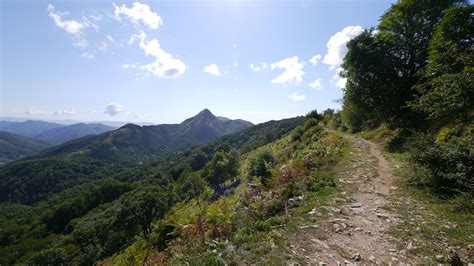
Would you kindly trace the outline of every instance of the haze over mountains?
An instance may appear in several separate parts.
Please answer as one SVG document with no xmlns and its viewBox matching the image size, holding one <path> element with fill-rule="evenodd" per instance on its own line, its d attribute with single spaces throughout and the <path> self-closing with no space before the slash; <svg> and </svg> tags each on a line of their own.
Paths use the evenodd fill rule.
<svg viewBox="0 0 474 266">
<path fill-rule="evenodd" d="M 171 151 L 189 147 L 194 145 L 206 143 L 228 134 L 234 133 L 253 125 L 251 122 L 238 119 L 234 120 L 223 117 L 216 117 L 209 109 L 205 109 L 198 114 L 178 124 L 167 124 L 152 126 L 141 126 L 133 124 L 128 124 L 116 130 L 112 127 L 98 123 L 80 123 L 69 125 L 64 125 L 42 121 L 34 121 L 30 120 L 22 122 L 0 121 L 0 131 L 10 132 L 1 135 L 2 147 L 0 154 L 4 161 L 13 160 L 39 152 L 49 147 L 56 145 L 61 145 L 48 150 L 37 156 L 44 157 L 71 154 L 79 154 L 99 159 L 114 159 L 139 160 Z"/>
<path fill-rule="evenodd" d="M 90 157 L 97 159 L 116 160 L 137 161 L 169 152 L 209 142 L 225 135 L 234 133 L 254 125 L 250 122 L 238 119 L 232 120 L 227 118 L 217 117 L 207 109 L 205 109 L 195 116 L 188 119 L 179 124 L 166 124 L 150 126 L 140 126 L 133 124 L 128 124 L 116 130 L 66 143 L 46 151 L 38 155 L 40 157 L 45 157 L 69 155 L 78 155 Z"/>
</svg>

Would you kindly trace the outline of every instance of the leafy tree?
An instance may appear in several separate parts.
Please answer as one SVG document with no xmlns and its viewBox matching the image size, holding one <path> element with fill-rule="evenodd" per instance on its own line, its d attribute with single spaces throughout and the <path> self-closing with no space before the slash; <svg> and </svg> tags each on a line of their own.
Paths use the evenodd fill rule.
<svg viewBox="0 0 474 266">
<path fill-rule="evenodd" d="M 269 184 L 269 179 L 271 176 L 271 170 L 270 172 L 271 164 L 275 161 L 274 157 L 271 152 L 267 151 L 264 151 L 256 156 L 256 157 L 251 159 L 249 163 L 249 175 L 259 177 L 261 182 L 264 186 L 268 186 Z"/>
<path fill-rule="evenodd" d="M 210 184 L 217 190 L 225 181 L 235 178 L 239 172 L 240 161 L 238 152 L 236 150 L 232 149 L 228 151 L 221 149 L 215 153 L 210 161 L 206 165 L 204 171 L 204 175 Z"/>
<path fill-rule="evenodd" d="M 344 60 L 342 75 L 348 79 L 343 100 L 344 107 L 343 118 L 352 130 L 356 130 L 376 126 L 383 122 L 387 122 L 400 126 L 414 125 L 421 117 L 406 107 L 408 102 L 416 98 L 416 92 L 413 88 L 420 80 L 418 72 L 425 67 L 428 62 L 428 47 L 434 30 L 443 17 L 446 9 L 454 5 L 464 6 L 468 2 L 461 0 L 398 0 L 382 17 L 376 32 L 368 29 L 348 43 L 348 52 Z"/>
<path fill-rule="evenodd" d="M 146 238 L 151 231 L 151 225 L 153 221 L 164 216 L 171 206 L 172 202 L 172 195 L 168 187 L 161 186 L 161 185 L 151 181 L 148 185 L 135 190 L 126 195 L 126 197 L 122 198 L 122 207 L 117 217 L 116 222 L 123 228 L 127 229 L 130 235 L 132 235 L 137 232 L 141 232 Z"/>
<path fill-rule="evenodd" d="M 420 96 L 410 104 L 414 109 L 425 113 L 432 119 L 450 120 L 454 119 L 463 120 L 470 116 L 473 109 L 474 101 L 474 20 L 473 16 L 474 7 L 473 5 L 465 7 L 459 6 L 454 6 L 447 10 L 442 20 L 437 27 L 430 44 L 429 51 L 429 63 L 422 72 L 422 82 L 416 88 Z"/>
<path fill-rule="evenodd" d="M 343 99 L 344 109 L 343 116 L 350 126 L 352 130 L 357 131 L 363 128 L 370 127 L 397 115 L 404 104 L 404 99 L 399 97 L 401 88 L 399 82 L 396 59 L 390 54 L 388 46 L 386 42 L 375 36 L 373 30 L 366 30 L 348 43 L 348 52 L 344 60 L 343 66 L 344 70 L 343 75 L 347 78 L 347 82 Z"/>
<path fill-rule="evenodd" d="M 182 174 L 182 175 L 175 185 L 175 193 L 179 200 L 186 201 L 197 197 L 204 192 L 207 186 L 206 182 L 198 173 L 194 172 L 186 172 Z"/>
<path fill-rule="evenodd" d="M 191 162 L 190 164 L 193 171 L 199 170 L 203 168 L 207 162 L 208 161 L 208 157 L 207 154 L 201 151 L 196 151 L 198 152 L 193 153 L 191 158 Z"/>
</svg>

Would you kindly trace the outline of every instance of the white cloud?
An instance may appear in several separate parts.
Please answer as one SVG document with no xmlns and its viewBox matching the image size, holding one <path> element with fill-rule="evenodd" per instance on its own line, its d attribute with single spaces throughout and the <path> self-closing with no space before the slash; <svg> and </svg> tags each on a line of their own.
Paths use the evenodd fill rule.
<svg viewBox="0 0 474 266">
<path fill-rule="evenodd" d="M 292 56 L 294 57 L 287 58 L 275 63 L 271 64 L 271 69 L 273 70 L 277 68 L 284 69 L 284 72 L 270 82 L 277 84 L 282 84 L 283 86 L 290 85 L 297 85 L 302 82 L 302 78 L 305 73 L 302 69 L 304 64 L 299 62 L 299 58 L 296 56 Z"/>
<path fill-rule="evenodd" d="M 76 115 L 77 113 L 73 110 L 70 111 L 66 110 L 57 110 L 53 112 L 53 115 L 57 116 L 61 116 L 68 115 L 66 116 Z"/>
<path fill-rule="evenodd" d="M 150 41 L 145 41 L 145 34 L 143 33 L 141 37 L 140 46 L 145 52 L 145 54 L 155 57 L 157 59 L 153 62 L 145 65 L 140 66 L 141 69 L 161 78 L 177 78 L 181 76 L 185 71 L 187 67 L 182 61 L 174 57 L 173 55 L 166 52 L 160 47 L 158 40 L 154 39 Z"/>
<path fill-rule="evenodd" d="M 331 66 L 331 69 L 333 69 L 340 65 L 343 61 L 344 57 L 348 50 L 346 46 L 349 41 L 360 34 L 364 29 L 360 26 L 348 26 L 341 31 L 334 34 L 329 40 L 327 44 L 328 49 L 323 61 L 323 63 Z"/>
<path fill-rule="evenodd" d="M 89 53 L 83 53 L 79 56 L 81 56 L 81 58 L 89 59 L 93 59 L 94 57 L 94 55 Z"/>
<path fill-rule="evenodd" d="M 141 33 L 131 35 L 128 41 L 127 42 L 128 45 L 132 45 L 137 40 L 141 40 L 145 38 L 146 38 L 146 34 L 142 31 L 139 32 Z"/>
<path fill-rule="evenodd" d="M 321 79 L 319 79 L 321 78 L 317 79 L 308 85 L 312 88 L 318 90 L 322 89 L 323 87 L 321 83 Z"/>
<path fill-rule="evenodd" d="M 77 114 L 72 108 L 69 112 L 69 110 L 62 110 L 60 109 L 52 112 L 50 111 L 43 110 L 37 109 L 33 107 L 30 107 L 27 111 L 26 113 L 30 115 L 41 116 L 53 115 L 56 116 L 63 116 L 67 115 L 68 116 L 75 115 Z"/>
<path fill-rule="evenodd" d="M 123 15 L 130 20 L 135 26 L 140 22 L 152 29 L 156 29 L 163 24 L 162 18 L 154 12 L 151 11 L 150 7 L 146 4 L 142 4 L 138 2 L 134 2 L 132 8 L 128 8 L 124 5 L 118 6 L 113 3 L 113 5 L 115 8 L 114 12 L 117 19 L 120 20 Z"/>
<path fill-rule="evenodd" d="M 260 62 L 260 63 L 256 65 L 252 64 L 254 63 L 250 64 L 250 68 L 255 72 L 259 72 L 268 68 L 268 64 L 265 62 Z"/>
<path fill-rule="evenodd" d="M 345 88 L 347 82 L 347 78 L 344 78 L 339 75 L 339 73 L 343 70 L 342 68 L 338 68 L 332 78 L 331 81 L 336 87 L 341 88 Z"/>
<path fill-rule="evenodd" d="M 295 102 L 297 101 L 301 101 L 305 100 L 305 95 L 300 94 L 296 92 L 294 92 L 289 95 L 289 99 Z"/>
<path fill-rule="evenodd" d="M 113 116 L 119 113 L 123 110 L 124 106 L 122 104 L 114 102 L 115 103 L 111 103 L 106 106 L 104 113 L 108 114 L 112 116 Z"/>
<path fill-rule="evenodd" d="M 310 58 L 309 62 L 314 66 L 321 60 L 322 56 L 319 54 L 318 54 L 314 55 L 314 56 Z"/>
<path fill-rule="evenodd" d="M 220 73 L 217 65 L 215 64 L 210 64 L 212 65 L 205 66 L 203 70 L 203 71 L 212 75 L 219 76 L 220 76 Z"/>
<path fill-rule="evenodd" d="M 62 12 L 56 11 L 55 6 L 49 3 L 48 8 L 48 14 L 50 18 L 52 18 L 56 26 L 60 28 L 69 34 L 73 35 L 74 46 L 81 48 L 84 48 L 88 46 L 88 41 L 84 37 L 84 30 L 87 28 L 92 27 L 98 30 L 98 26 L 94 24 L 89 22 L 84 16 L 81 21 L 77 20 L 69 20 L 64 18 L 69 12 Z"/>
<path fill-rule="evenodd" d="M 30 107 L 27 111 L 26 113 L 30 115 L 36 115 L 40 116 L 45 115 L 50 115 L 53 113 L 46 111 L 37 109 L 33 107 Z"/>
<path fill-rule="evenodd" d="M 86 23 L 83 23 L 79 21 L 75 20 L 64 20 L 62 17 L 68 13 L 55 12 L 55 6 L 49 3 L 48 7 L 48 11 L 49 15 L 53 20 L 58 27 L 64 30 L 68 33 L 75 35 L 78 35 L 82 33 L 83 29 L 84 29 L 90 26 Z"/>
</svg>

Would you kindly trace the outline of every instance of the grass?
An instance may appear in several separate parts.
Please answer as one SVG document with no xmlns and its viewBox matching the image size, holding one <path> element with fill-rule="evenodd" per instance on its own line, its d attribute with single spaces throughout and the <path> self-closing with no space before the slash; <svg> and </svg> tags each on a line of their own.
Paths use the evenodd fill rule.
<svg viewBox="0 0 474 266">
<path fill-rule="evenodd" d="M 416 187 L 409 181 L 417 178 L 417 172 L 409 162 L 409 155 L 407 152 L 401 153 L 393 153 L 384 151 L 384 154 L 394 168 L 394 174 L 400 178 L 397 185 L 399 187 L 391 197 L 391 204 L 386 207 L 399 215 L 401 222 L 393 226 L 390 232 L 396 237 L 400 249 L 405 249 L 409 253 L 426 259 L 418 263 L 425 263 L 428 261 L 435 261 L 436 255 L 442 255 L 443 259 L 437 262 L 448 262 L 448 257 L 453 256 L 453 252 L 458 254 L 463 262 L 474 263 L 474 249 L 468 245 L 474 245 L 474 213 L 457 211 L 459 205 L 458 198 L 443 198 L 426 188 L 420 187 Z M 408 244 L 411 242 L 412 249 L 408 249 Z"/>
</svg>

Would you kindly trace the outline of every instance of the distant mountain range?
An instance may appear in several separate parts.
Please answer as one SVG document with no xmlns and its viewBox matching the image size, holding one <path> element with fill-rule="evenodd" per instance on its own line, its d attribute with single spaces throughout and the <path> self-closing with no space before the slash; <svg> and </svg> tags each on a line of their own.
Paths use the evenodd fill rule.
<svg viewBox="0 0 474 266">
<path fill-rule="evenodd" d="M 238 119 L 234 120 L 221 117 L 217 117 L 207 109 L 205 109 L 195 116 L 188 119 L 179 124 L 166 124 L 150 126 L 140 126 L 133 124 L 128 124 L 116 130 L 107 132 L 96 136 L 91 136 L 68 142 L 45 151 L 35 157 L 46 157 L 70 155 L 77 155 L 108 160 L 138 161 L 169 152 L 178 150 L 200 144 L 206 143 L 225 135 L 237 132 L 254 125 L 250 122 Z"/>
<path fill-rule="evenodd" d="M 0 121 L 0 165 L 9 161 L 18 159 L 41 151 L 49 147 L 86 136 L 93 135 L 97 135 L 117 128 L 99 124 L 89 124 L 79 123 L 71 125 L 65 125 L 41 121 L 28 120 L 23 122 L 4 121 Z"/>
<path fill-rule="evenodd" d="M 0 131 L 7 132 L 45 142 L 53 145 L 57 145 L 75 139 L 90 135 L 97 135 L 117 128 L 97 123 L 93 124 L 80 123 L 69 125 L 64 125 L 42 121 L 28 120 L 23 122 L 4 121 L 0 121 Z"/>
<path fill-rule="evenodd" d="M 25 156 L 27 156 L 45 149 L 51 146 L 51 144 L 22 136 L 7 132 L 0 131 L 0 165 L 1 165 L 11 160 L 15 160 Z"/>
<path fill-rule="evenodd" d="M 79 123 L 71 125 L 55 128 L 50 129 L 42 132 L 34 137 L 35 139 L 40 140 L 56 145 L 64 143 L 71 140 L 78 139 L 85 136 L 92 135 L 97 135 L 109 131 L 116 129 L 116 128 L 101 124 L 96 123 L 92 124 Z"/>
<path fill-rule="evenodd" d="M 28 120 L 23 122 L 4 121 L 0 121 L 0 131 L 8 132 L 26 137 L 33 138 L 37 135 L 49 130 L 66 126 L 61 124 L 42 121 Z"/>
</svg>

